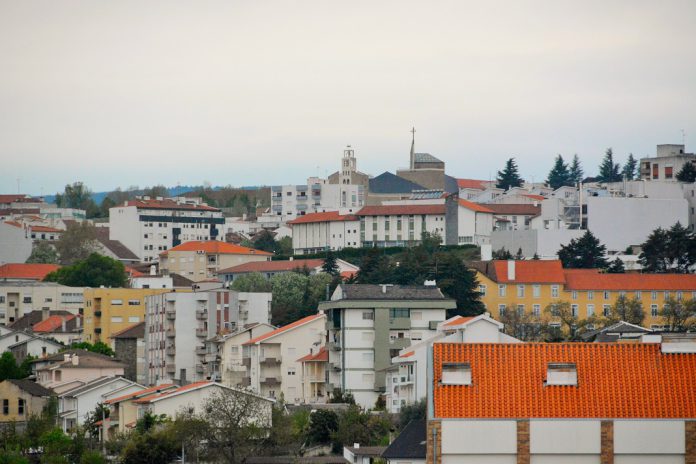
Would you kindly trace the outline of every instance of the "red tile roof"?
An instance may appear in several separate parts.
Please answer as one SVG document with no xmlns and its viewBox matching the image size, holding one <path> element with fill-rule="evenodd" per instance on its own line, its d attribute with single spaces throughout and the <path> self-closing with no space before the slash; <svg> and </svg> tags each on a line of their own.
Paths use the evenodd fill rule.
<svg viewBox="0 0 696 464">
<path fill-rule="evenodd" d="M 126 273 L 131 277 L 142 277 L 146 275 L 146 274 L 130 266 L 124 266 L 125 268 Z"/>
<path fill-rule="evenodd" d="M 22 228 L 24 227 L 22 223 L 15 221 L 12 220 L 8 221 L 4 221 L 4 223 L 18 228 Z"/>
<path fill-rule="evenodd" d="M 382 205 L 366 206 L 356 213 L 359 216 L 375 216 L 398 215 L 432 215 L 436 214 L 441 215 L 445 214 L 445 204 L 438 204 L 412 205 Z"/>
<path fill-rule="evenodd" d="M 174 384 L 162 384 L 144 389 L 121 396 L 104 401 L 105 404 L 112 404 L 124 401 L 132 398 L 141 397 L 145 395 L 151 396 L 148 394 L 153 393 L 162 392 L 162 391 L 171 389 L 177 386 Z"/>
<path fill-rule="evenodd" d="M 229 243 L 221 241 L 214 240 L 212 241 L 191 241 L 185 242 L 166 251 L 160 254 L 161 256 L 173 251 L 204 251 L 205 253 L 216 254 L 233 254 L 256 255 L 272 256 L 272 253 Z"/>
<path fill-rule="evenodd" d="M 309 316 L 305 317 L 299 320 L 284 326 L 267 333 L 251 339 L 243 343 L 242 345 L 252 345 L 290 330 L 324 317 L 322 313 Z"/>
<path fill-rule="evenodd" d="M 328 362 L 329 358 L 328 352 L 325 347 L 322 347 L 317 353 L 313 354 L 309 354 L 297 360 L 297 362 Z"/>
<path fill-rule="evenodd" d="M 541 213 L 541 205 L 525 204 L 519 204 L 489 203 L 487 204 L 483 204 L 483 206 L 493 211 L 493 213 L 503 215 L 522 215 L 535 216 Z"/>
<path fill-rule="evenodd" d="M 53 332 L 62 327 L 63 321 L 67 322 L 75 318 L 75 315 L 61 316 L 53 315 L 38 323 L 33 325 L 32 331 L 38 333 L 48 333 Z"/>
<path fill-rule="evenodd" d="M 0 279 L 40 280 L 44 279 L 46 275 L 60 268 L 60 266 L 53 264 L 36 264 L 14 263 L 10 263 L 0 266 Z"/>
<path fill-rule="evenodd" d="M 27 195 L 23 194 L 0 194 L 0 204 L 6 204 L 14 202 L 27 198 Z"/>
<path fill-rule="evenodd" d="M 448 322 L 443 325 L 448 326 L 454 326 L 462 324 L 474 319 L 473 315 L 472 317 L 455 316 Z"/>
<path fill-rule="evenodd" d="M 494 212 L 490 209 L 477 203 L 462 199 L 458 200 L 459 205 L 463 207 L 476 212 L 488 213 L 492 213 Z"/>
<path fill-rule="evenodd" d="M 64 230 L 46 226 L 37 225 L 29 226 L 33 233 L 34 232 L 47 232 L 60 233 L 64 232 Z"/>
<path fill-rule="evenodd" d="M 293 220 L 287 222 L 287 224 L 299 224 L 323 222 L 357 221 L 358 217 L 352 214 L 344 215 L 339 214 L 337 211 L 313 213 L 300 216 Z"/>
<path fill-rule="evenodd" d="M 641 274 L 635 273 L 615 274 L 592 272 L 571 272 L 565 271 L 566 285 L 567 290 L 599 290 L 649 291 L 653 290 L 662 291 L 696 291 L 696 274 Z"/>
<path fill-rule="evenodd" d="M 149 200 L 137 199 L 135 200 L 129 200 L 125 202 L 119 207 L 124 207 L 135 206 L 139 209 L 157 209 L 180 210 L 212 211 L 218 212 L 222 210 L 203 204 L 196 205 L 184 203 L 177 203 L 176 201 L 169 199 L 158 200 L 154 199 Z"/>
<path fill-rule="evenodd" d="M 157 400 L 170 395 L 182 393 L 186 391 L 201 387 L 207 385 L 215 383 L 207 380 L 192 383 L 178 388 L 169 390 L 159 393 L 141 398 L 133 402 L 140 404 L 148 403 L 154 400 Z"/>
<path fill-rule="evenodd" d="M 469 188 L 467 189 L 472 189 L 485 190 L 487 181 L 482 180 L 468 179 L 457 179 L 457 184 L 460 189 Z"/>
<path fill-rule="evenodd" d="M 696 354 L 662 354 L 660 344 L 574 343 L 472 344 L 436 343 L 433 348 L 434 364 L 433 394 L 435 417 L 450 418 L 645 418 L 696 418 L 696 389 L 693 382 L 696 377 Z M 576 363 L 577 371 L 577 386 L 545 386 L 547 363 Z M 441 384 L 442 363 L 470 363 L 473 383 L 467 386 Z"/>
<path fill-rule="evenodd" d="M 218 271 L 218 274 L 247 273 L 254 272 L 276 272 L 291 271 L 295 269 L 300 269 L 305 266 L 310 269 L 313 269 L 323 265 L 323 259 L 296 259 L 294 260 L 262 261 L 245 263 Z"/>
<path fill-rule="evenodd" d="M 415 355 L 415 351 L 410 351 L 408 352 L 403 354 L 398 357 L 402 358 L 406 358 L 411 357 Z"/>
<path fill-rule="evenodd" d="M 521 195 L 535 200 L 539 200 L 541 201 L 547 199 L 544 196 L 535 194 L 525 194 Z"/>
<path fill-rule="evenodd" d="M 561 284 L 565 283 L 565 276 L 561 261 L 557 260 L 522 260 L 514 261 L 515 265 L 515 280 L 508 280 L 508 260 L 494 260 L 494 261 L 471 263 L 474 268 L 485 275 L 492 280 L 498 283 L 556 283 Z"/>
</svg>

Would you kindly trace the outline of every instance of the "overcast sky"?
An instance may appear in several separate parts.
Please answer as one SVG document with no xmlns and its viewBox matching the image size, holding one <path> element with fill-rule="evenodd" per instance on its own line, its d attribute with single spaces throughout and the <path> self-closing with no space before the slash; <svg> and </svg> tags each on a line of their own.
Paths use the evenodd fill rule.
<svg viewBox="0 0 696 464">
<path fill-rule="evenodd" d="M 15 192 L 20 177 L 22 192 L 50 194 L 79 179 L 96 191 L 131 186 L 191 184 L 240 185 L 303 183 L 307 176 L 335 172 L 346 143 L 355 147 L 359 170 L 375 175 L 407 165 L 411 126 L 416 126 L 416 151 L 429 152 L 447 162 L 447 172 L 457 177 L 490 178 L 509 156 L 517 157 L 523 177 L 544 179 L 556 154 L 579 154 L 587 174 L 594 174 L 605 148 L 611 146 L 621 162 L 630 151 L 639 156 L 654 153 L 656 143 L 681 143 L 683 128 L 688 151 L 696 151 L 696 1 L 554 1 L 542 2 L 326 1 L 66 1 L 0 0 L 0 193 Z"/>
</svg>

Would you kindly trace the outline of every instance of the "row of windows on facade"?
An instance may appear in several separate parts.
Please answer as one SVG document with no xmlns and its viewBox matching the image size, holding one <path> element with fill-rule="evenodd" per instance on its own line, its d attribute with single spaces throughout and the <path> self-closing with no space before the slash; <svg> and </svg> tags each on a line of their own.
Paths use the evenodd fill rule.
<svg viewBox="0 0 696 464">
<path fill-rule="evenodd" d="M 82 293 L 65 293 L 61 295 L 61 303 L 65 304 L 78 303 L 83 303 L 84 299 Z M 22 303 L 27 304 L 33 303 L 33 297 L 29 296 L 23 296 L 22 299 Z M 44 297 L 44 303 L 49 303 L 53 302 L 53 297 Z M 6 295 L 0 295 L 0 304 L 6 303 Z M 9 302 L 10 307 L 14 307 L 14 301 Z"/>
<path fill-rule="evenodd" d="M 595 304 L 586 304 L 586 312 L 588 318 L 595 314 Z M 524 304 L 517 304 L 515 307 L 519 316 L 523 316 L 526 312 L 526 308 Z M 650 308 L 652 317 L 657 317 L 659 314 L 659 305 L 655 304 L 651 304 Z M 541 312 L 541 305 L 535 303 L 532 307 L 532 314 L 535 316 L 540 316 Z M 571 312 L 574 317 L 579 317 L 579 304 L 571 304 Z M 603 310 L 603 314 L 606 318 L 611 314 L 611 305 L 607 304 L 602 305 Z M 498 309 L 500 316 L 504 315 L 508 309 L 508 305 L 503 304 L 499 304 Z M 552 310 L 551 312 L 553 316 L 559 316 L 558 312 L 554 310 L 552 304 Z M 667 306 L 664 304 L 663 309 Z"/>
<path fill-rule="evenodd" d="M 665 299 L 669 298 L 673 295 L 677 300 L 681 301 L 684 295 L 684 291 L 669 292 L 671 291 L 650 291 L 652 300 L 657 300 L 660 293 L 663 293 Z M 638 299 L 642 298 L 642 291 L 626 292 L 628 291 L 619 291 L 615 292 L 620 296 L 632 296 Z M 516 287 L 516 296 L 521 298 L 525 297 L 527 285 L 518 284 Z M 541 285 L 537 284 L 532 284 L 532 296 L 539 299 L 541 295 Z M 507 284 L 498 284 L 498 297 L 507 297 Z M 555 298 L 559 297 L 560 289 L 560 285 L 551 285 L 551 296 Z M 606 290 L 596 292 L 602 294 L 605 300 L 611 299 L 612 292 Z M 485 297 L 487 293 L 487 286 L 483 284 L 479 286 L 479 292 Z M 578 299 L 581 292 L 575 290 L 571 292 L 571 299 Z M 594 299 L 595 291 L 587 290 L 587 299 L 591 300 Z M 692 298 L 696 298 L 696 291 L 691 291 Z"/>
<path fill-rule="evenodd" d="M 21 398 L 17 398 L 17 414 L 20 415 L 24 415 L 25 413 L 25 400 Z M 3 399 L 3 415 L 9 415 L 10 413 L 10 400 L 8 399 Z"/>
</svg>

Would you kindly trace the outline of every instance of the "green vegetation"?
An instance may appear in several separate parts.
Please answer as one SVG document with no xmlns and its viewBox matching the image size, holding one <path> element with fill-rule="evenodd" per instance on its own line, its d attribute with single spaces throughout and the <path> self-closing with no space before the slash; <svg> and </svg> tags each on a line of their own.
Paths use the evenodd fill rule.
<svg viewBox="0 0 696 464">
<path fill-rule="evenodd" d="M 86 259 L 78 261 L 71 265 L 63 267 L 47 275 L 44 280 L 74 287 L 88 287 L 97 288 L 101 286 L 118 288 L 117 287 L 127 287 L 127 277 L 124 266 L 120 261 L 95 253 L 91 253 Z"/>
<path fill-rule="evenodd" d="M 608 264 L 605 257 L 606 250 L 606 246 L 601 244 L 597 238 L 588 230 L 579 239 L 572 239 L 568 245 L 562 245 L 558 253 L 558 257 L 562 262 L 564 268 L 602 269 L 606 268 Z"/>
<path fill-rule="evenodd" d="M 41 241 L 35 244 L 29 257 L 25 263 L 46 264 L 57 264 L 59 256 L 55 248 L 50 244 L 44 241 Z"/>
<path fill-rule="evenodd" d="M 555 190 L 563 186 L 572 186 L 574 183 L 568 166 L 563 159 L 563 157 L 559 154 L 557 156 L 553 167 L 549 173 L 546 182 L 549 187 Z"/>
<path fill-rule="evenodd" d="M 646 242 L 642 244 L 642 251 L 638 258 L 645 272 L 662 273 L 689 273 L 696 262 L 696 235 L 678 222 L 669 229 L 657 228 L 651 233 Z"/>
<path fill-rule="evenodd" d="M 612 148 L 608 148 L 605 153 L 605 155 L 599 167 L 599 173 L 597 177 L 597 181 L 602 182 L 617 182 L 623 180 L 620 171 L 620 166 L 618 163 L 614 163 L 613 152 Z"/>
<path fill-rule="evenodd" d="M 115 352 L 106 344 L 100 341 L 97 341 L 93 344 L 86 342 L 72 343 L 70 347 L 65 349 L 81 349 L 111 357 L 115 356 Z"/>
<path fill-rule="evenodd" d="M 15 358 L 11 351 L 4 351 L 0 357 L 0 381 L 8 379 L 23 379 L 31 375 L 31 361 L 37 358 L 29 355 L 18 365 Z"/>
<path fill-rule="evenodd" d="M 505 190 L 515 187 L 520 187 L 523 183 L 523 179 L 520 177 L 518 167 L 515 161 L 515 158 L 509 158 L 507 161 L 503 170 L 497 172 L 497 188 Z"/>
</svg>

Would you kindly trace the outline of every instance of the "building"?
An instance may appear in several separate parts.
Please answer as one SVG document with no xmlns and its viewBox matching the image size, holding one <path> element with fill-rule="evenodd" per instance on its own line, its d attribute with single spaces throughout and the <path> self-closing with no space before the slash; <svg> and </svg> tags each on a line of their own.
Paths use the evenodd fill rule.
<svg viewBox="0 0 696 464">
<path fill-rule="evenodd" d="M 461 198 L 457 200 L 456 210 L 457 214 L 456 218 L 457 222 L 457 239 L 455 243 L 446 243 L 462 245 L 467 244 L 481 245 L 490 243 L 493 226 L 494 213 L 491 209 L 473 202 Z M 451 219 L 447 218 L 448 222 Z"/>
<path fill-rule="evenodd" d="M 12 353 L 17 363 L 23 362 L 26 358 L 30 356 L 41 359 L 59 352 L 65 348 L 65 346 L 49 338 L 35 335 L 32 335 L 28 338 L 20 341 L 8 347 L 7 350 Z"/>
<path fill-rule="evenodd" d="M 219 364 L 219 370 L 221 378 L 220 382 L 224 385 L 235 387 L 241 387 L 247 370 L 243 360 L 242 344 L 250 340 L 273 331 L 277 328 L 267 323 L 252 323 L 230 333 L 218 336 L 215 341 L 217 344 L 217 352 L 220 359 Z"/>
<path fill-rule="evenodd" d="M 64 345 L 69 346 L 74 343 L 80 342 L 82 338 L 82 315 L 67 314 L 69 315 L 51 315 L 47 318 L 33 325 L 31 329 L 33 333 L 51 339 Z M 41 314 L 42 312 L 35 311 L 33 312 Z"/>
<path fill-rule="evenodd" d="M 533 462 L 576 463 L 647 462 L 656 463 L 696 461 L 696 394 L 692 380 L 696 375 L 696 344 L 663 340 L 663 343 L 445 344 L 434 344 L 430 356 L 429 395 L 427 437 L 427 462 L 435 464 L 458 462 L 494 462 L 498 463 Z"/>
<path fill-rule="evenodd" d="M 115 259 L 121 262 L 125 265 L 130 265 L 140 263 L 140 257 L 124 245 L 120 241 L 111 239 L 109 227 L 95 227 L 96 240 L 98 241 L 99 254 Z"/>
<path fill-rule="evenodd" d="M 197 282 L 215 278 L 219 270 L 251 262 L 264 261 L 269 261 L 273 254 L 263 251 L 219 241 L 190 241 L 174 247 L 160 255 L 160 271 L 165 275 L 176 273 Z"/>
<path fill-rule="evenodd" d="M 158 394 L 166 391 L 178 389 L 178 386 L 174 384 L 161 384 L 141 389 L 122 395 L 110 398 L 104 401 L 104 404 L 109 407 L 109 416 L 107 422 L 108 437 L 113 437 L 118 433 L 123 434 L 135 428 L 138 418 L 138 405 L 134 403 L 139 399 Z"/>
<path fill-rule="evenodd" d="M 379 205 L 386 201 L 401 200 L 408 199 L 413 191 L 422 190 L 426 188 L 423 186 L 387 171 L 373 178 L 369 179 L 369 189 L 367 205 Z"/>
<path fill-rule="evenodd" d="M 125 364 L 113 358 L 84 350 L 67 350 L 48 357 L 33 361 L 32 362 L 38 383 L 45 387 L 53 389 L 58 394 L 79 387 L 99 378 L 123 376 Z"/>
<path fill-rule="evenodd" d="M 325 318 L 324 314 L 316 314 L 299 320 L 247 341 L 242 344 L 243 363 L 247 369 L 242 385 L 264 397 L 277 398 L 283 397 L 287 403 L 303 403 L 303 392 L 301 378 L 302 364 L 298 361 L 303 354 L 309 352 L 312 346 L 323 343 L 324 338 Z"/>
<path fill-rule="evenodd" d="M 147 313 L 145 329 L 145 341 L 148 383 L 175 382 L 183 385 L 188 382 L 218 378 L 220 374 L 220 362 L 218 358 L 217 344 L 207 342 L 223 331 L 233 331 L 255 323 L 270 324 L 272 293 L 251 293 L 228 290 L 214 290 L 184 293 L 173 292 L 147 297 Z"/>
<path fill-rule="evenodd" d="M 328 180 L 329 184 L 356 185 L 361 185 L 367 190 L 370 176 L 357 170 L 357 162 L 354 150 L 349 144 L 344 150 L 341 162 L 341 169 L 328 176 Z"/>
<path fill-rule="evenodd" d="M 579 337 L 586 342 L 609 342 L 638 341 L 643 340 L 644 335 L 653 333 L 653 330 L 623 321 L 620 321 L 603 328 L 584 333 Z"/>
<path fill-rule="evenodd" d="M 221 210 L 207 205 L 199 199 L 186 197 L 168 198 L 143 196 L 109 209 L 109 239 L 118 241 L 138 256 L 139 260 L 145 262 L 158 261 L 160 253 L 187 241 L 222 240 L 221 229 L 224 222 Z"/>
<path fill-rule="evenodd" d="M 482 302 L 495 318 L 499 318 L 501 311 L 514 310 L 530 313 L 535 316 L 540 316 L 545 308 L 551 304 L 562 301 L 570 303 L 572 308 L 578 318 L 607 315 L 611 307 L 621 295 L 641 300 L 646 316 L 644 324 L 653 328 L 661 327 L 662 323 L 658 313 L 663 307 L 667 298 L 686 299 L 696 296 L 696 274 L 637 274 L 633 273 L 619 274 L 601 273 L 597 270 L 563 270 L 560 260 L 547 261 L 532 260 L 526 261 L 497 261 L 474 263 Z"/>
<path fill-rule="evenodd" d="M 91 343 L 99 341 L 109 344 L 112 335 L 144 320 L 145 316 L 145 300 L 147 296 L 160 294 L 171 290 L 165 289 L 87 288 L 84 292 L 85 305 L 84 310 L 84 322 L 83 337 L 84 341 Z"/>
<path fill-rule="evenodd" d="M 115 333 L 111 335 L 112 347 L 117 358 L 123 361 L 126 365 L 124 372 L 124 377 L 143 385 L 147 384 L 147 368 L 145 346 L 145 321 L 142 321 Z"/>
<path fill-rule="evenodd" d="M 398 355 L 400 350 L 416 342 L 433 337 L 438 323 L 445 320 L 447 310 L 456 308 L 456 301 L 446 298 L 436 286 L 356 285 L 342 284 L 337 287 L 329 301 L 319 303 L 319 310 L 326 314 L 326 330 L 328 334 L 329 372 L 327 390 L 331 392 L 335 388 L 352 393 L 357 403 L 368 408 L 373 407 L 379 395 L 386 391 L 386 370 L 391 364 L 392 358 Z"/>
<path fill-rule="evenodd" d="M 9 263 L 24 263 L 30 257 L 33 247 L 32 240 L 27 230 L 13 221 L 0 220 L 0 266 Z"/>
<path fill-rule="evenodd" d="M 287 222 L 292 227 L 293 253 L 298 254 L 308 254 L 322 252 L 328 250 L 338 250 L 350 247 L 356 248 L 362 246 L 359 231 L 360 223 L 358 217 L 353 214 L 342 214 L 338 211 L 319 213 L 311 213 Z"/>
<path fill-rule="evenodd" d="M 6 282 L 29 281 L 41 281 L 50 273 L 58 270 L 60 266 L 53 264 L 36 264 L 14 263 L 8 263 L 0 266 L 0 281 Z"/>
<path fill-rule="evenodd" d="M 223 283 L 232 282 L 238 277 L 252 273 L 257 273 L 268 279 L 278 274 L 307 269 L 311 275 L 322 272 L 322 267 L 324 263 L 324 259 L 296 259 L 290 258 L 290 260 L 284 260 L 253 262 L 240 265 L 218 271 L 218 277 Z M 345 261 L 340 259 L 335 259 L 340 273 L 356 273 L 359 269 L 358 267 Z"/>
<path fill-rule="evenodd" d="M 541 214 L 541 206 L 538 204 L 533 204 L 525 203 L 521 204 L 499 203 L 487 203 L 481 205 L 494 213 L 494 230 L 522 230 L 529 229 L 533 218 Z"/>
<path fill-rule="evenodd" d="M 2 414 L 0 417 L 0 424 L 5 423 L 17 423 L 26 422 L 32 416 L 37 416 L 41 414 L 46 407 L 50 398 L 56 394 L 53 391 L 38 384 L 30 380 L 23 380 L 9 379 L 0 382 L 0 401 L 2 401 Z"/>
<path fill-rule="evenodd" d="M 51 315 L 80 314 L 84 307 L 83 287 L 70 287 L 51 282 L 25 281 L 0 281 L 0 323 L 12 326 L 28 315 L 33 315 L 25 321 L 27 325 L 15 326 L 16 328 L 27 329 Z"/>
<path fill-rule="evenodd" d="M 372 464 L 379 461 L 383 452 L 386 450 L 386 446 L 362 446 L 358 443 L 354 443 L 353 446 L 343 446 L 343 456 L 347 463 L 362 464 Z"/>
<path fill-rule="evenodd" d="M 329 399 L 326 384 L 327 370 L 329 358 L 329 354 L 325 346 L 319 343 L 310 348 L 310 353 L 297 360 L 301 365 L 302 398 L 304 403 L 324 403 Z"/>
<path fill-rule="evenodd" d="M 423 232 L 428 232 L 445 238 L 445 224 L 446 208 L 444 202 L 440 204 L 419 204 L 415 201 L 411 204 L 382 205 L 366 206 L 357 213 L 360 221 L 359 231 L 360 235 L 359 239 L 362 246 L 369 247 L 414 246 L 420 243 Z"/>
<path fill-rule="evenodd" d="M 427 424 L 425 419 L 421 420 L 411 420 L 406 426 L 382 454 L 381 457 L 386 460 L 388 464 L 426 464 L 426 452 L 427 454 L 426 440 Z"/>
<path fill-rule="evenodd" d="M 676 177 L 679 172 L 686 163 L 696 163 L 696 154 L 685 152 L 685 145 L 681 144 L 664 144 L 657 146 L 655 157 L 645 157 L 640 159 L 640 175 L 643 180 L 677 181 Z"/>
</svg>

